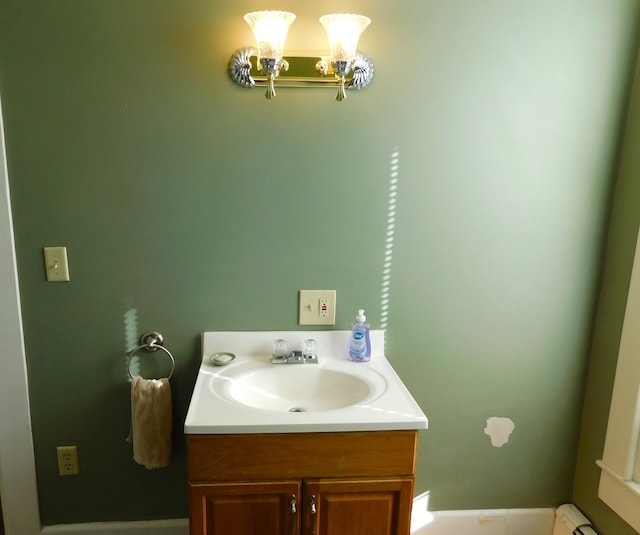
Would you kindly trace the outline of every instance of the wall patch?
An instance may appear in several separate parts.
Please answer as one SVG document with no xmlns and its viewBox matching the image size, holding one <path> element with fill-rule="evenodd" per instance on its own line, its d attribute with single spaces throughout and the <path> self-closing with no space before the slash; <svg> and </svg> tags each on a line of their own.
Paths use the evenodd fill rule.
<svg viewBox="0 0 640 535">
<path fill-rule="evenodd" d="M 492 446 L 497 447 L 501 447 L 508 442 L 509 438 L 515 427 L 514 423 L 511 419 L 503 417 L 491 417 L 486 420 L 486 426 L 484 430 L 485 434 L 490 437 Z"/>
</svg>

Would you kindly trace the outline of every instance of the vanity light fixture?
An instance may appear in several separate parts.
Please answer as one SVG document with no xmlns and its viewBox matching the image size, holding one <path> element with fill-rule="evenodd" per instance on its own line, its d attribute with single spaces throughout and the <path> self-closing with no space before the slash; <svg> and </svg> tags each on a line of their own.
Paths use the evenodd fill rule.
<svg viewBox="0 0 640 535">
<path fill-rule="evenodd" d="M 235 83 L 244 87 L 267 86 L 265 98 L 270 99 L 275 96 L 275 81 L 281 87 L 303 87 L 338 86 L 336 100 L 341 101 L 346 97 L 346 89 L 360 89 L 368 85 L 373 77 L 374 67 L 370 59 L 365 55 L 357 51 L 357 45 L 360 37 L 371 21 L 367 16 L 352 14 L 332 14 L 321 16 L 320 21 L 327 34 L 331 54 L 325 57 L 301 56 L 284 56 L 284 44 L 290 26 L 296 18 L 295 14 L 283 11 L 259 11 L 245 14 L 244 19 L 253 31 L 257 46 L 257 56 L 253 47 L 240 48 L 232 56 L 229 62 L 228 71 L 231 78 Z"/>
</svg>

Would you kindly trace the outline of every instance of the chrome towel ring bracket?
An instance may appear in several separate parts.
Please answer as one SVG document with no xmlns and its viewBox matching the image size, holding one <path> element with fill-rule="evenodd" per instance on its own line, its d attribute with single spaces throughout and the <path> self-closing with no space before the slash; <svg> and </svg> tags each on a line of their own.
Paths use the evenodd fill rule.
<svg viewBox="0 0 640 535">
<path fill-rule="evenodd" d="M 171 370 L 168 376 L 169 380 L 172 376 L 175 369 L 175 359 L 169 350 L 163 346 L 164 338 L 160 333 L 153 331 L 142 334 L 140 341 L 140 345 L 133 349 L 128 356 L 127 363 L 127 367 L 130 378 L 133 379 L 134 377 L 131 372 L 131 359 L 137 352 L 143 349 L 148 352 L 153 352 L 160 350 L 164 352 L 171 361 Z"/>
</svg>

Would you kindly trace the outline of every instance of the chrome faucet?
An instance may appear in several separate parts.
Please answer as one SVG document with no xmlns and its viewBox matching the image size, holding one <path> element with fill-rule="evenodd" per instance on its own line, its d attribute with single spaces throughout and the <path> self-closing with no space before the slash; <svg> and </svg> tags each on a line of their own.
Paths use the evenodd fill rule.
<svg viewBox="0 0 640 535">
<path fill-rule="evenodd" d="M 314 363 L 318 363 L 318 358 L 317 354 L 303 355 L 302 350 L 293 350 L 284 355 L 280 356 L 272 355 L 272 364 L 299 364 Z"/>
<path fill-rule="evenodd" d="M 305 339 L 303 342 L 303 350 L 294 350 L 288 351 L 287 341 L 281 339 L 273 340 L 272 364 L 296 364 L 317 363 L 318 361 L 317 349 L 318 345 L 316 340 L 310 339 Z"/>
</svg>

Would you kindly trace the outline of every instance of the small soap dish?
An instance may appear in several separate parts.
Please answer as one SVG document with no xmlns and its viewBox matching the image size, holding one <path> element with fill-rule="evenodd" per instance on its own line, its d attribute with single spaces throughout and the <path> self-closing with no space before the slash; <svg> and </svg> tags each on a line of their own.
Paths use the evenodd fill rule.
<svg viewBox="0 0 640 535">
<path fill-rule="evenodd" d="M 224 366 L 230 364 L 236 357 L 235 353 L 226 352 L 214 353 L 210 358 L 211 363 L 216 366 Z"/>
</svg>

